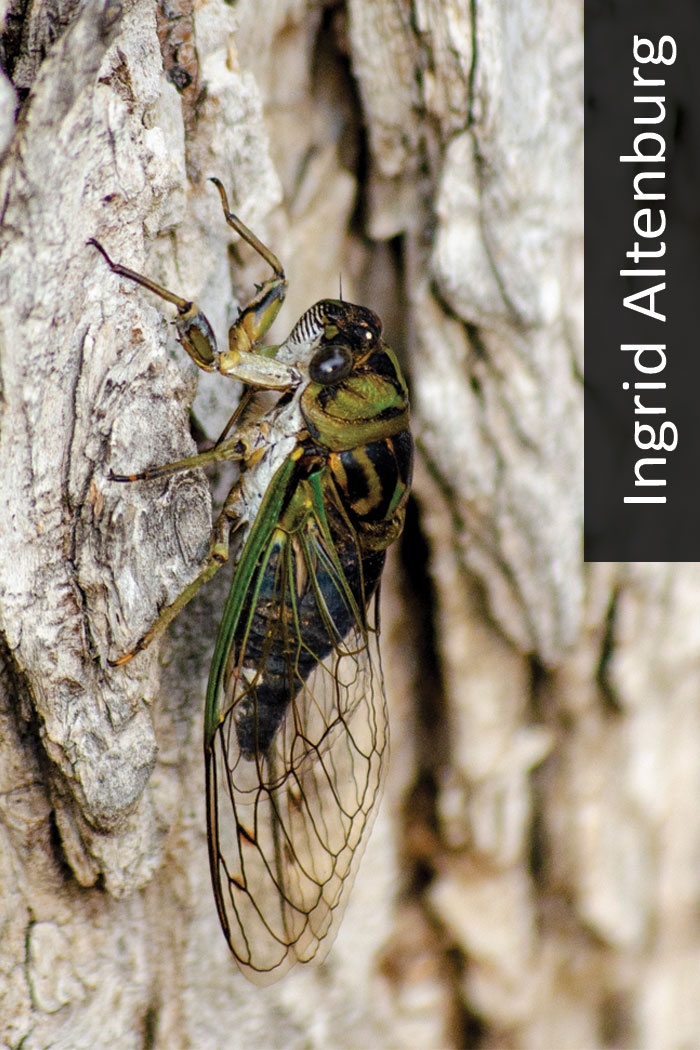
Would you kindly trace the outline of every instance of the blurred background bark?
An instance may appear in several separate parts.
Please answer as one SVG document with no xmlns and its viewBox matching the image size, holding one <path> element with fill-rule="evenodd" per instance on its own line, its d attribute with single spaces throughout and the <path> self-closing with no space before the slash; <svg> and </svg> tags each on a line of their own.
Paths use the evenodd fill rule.
<svg viewBox="0 0 700 1050">
<path fill-rule="evenodd" d="M 698 707 L 700 570 L 694 566 L 583 566 L 581 559 L 582 353 L 582 26 L 578 3 L 355 0 L 344 2 L 0 0 L 5 29 L 0 40 L 0 342 L 2 382 L 0 453 L 0 1039 L 13 1048 L 341 1047 L 687 1048 L 700 1045 L 700 732 Z M 123 668 L 109 667 L 197 572 L 210 527 L 209 483 L 198 473 L 124 489 L 107 481 L 107 471 L 135 471 L 195 450 L 191 434 L 216 436 L 235 403 L 236 384 L 195 374 L 152 296 L 115 278 L 86 240 L 97 236 L 115 258 L 201 303 L 220 337 L 263 272 L 225 226 L 210 174 L 225 181 L 235 209 L 284 262 L 291 285 L 277 339 L 312 302 L 339 294 L 377 310 L 409 376 L 419 457 L 405 537 L 386 571 L 383 598 L 384 649 L 393 743 L 388 788 L 339 936 L 327 962 L 260 991 L 239 978 L 218 928 L 207 870 L 200 729 L 207 665 L 227 580 L 214 581 L 180 617 L 164 640 Z M 215 504 L 232 480 L 224 470 L 211 479 Z"/>
</svg>

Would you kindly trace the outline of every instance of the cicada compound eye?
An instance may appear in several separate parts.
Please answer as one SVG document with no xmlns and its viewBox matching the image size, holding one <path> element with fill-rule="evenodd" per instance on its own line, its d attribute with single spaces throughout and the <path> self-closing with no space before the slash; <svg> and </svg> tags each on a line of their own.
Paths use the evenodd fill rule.
<svg viewBox="0 0 700 1050">
<path fill-rule="evenodd" d="M 326 345 L 318 349 L 312 359 L 309 368 L 310 376 L 313 381 L 323 385 L 332 385 L 344 379 L 351 371 L 353 364 L 353 355 L 349 346 L 343 343 L 335 342 Z"/>
</svg>

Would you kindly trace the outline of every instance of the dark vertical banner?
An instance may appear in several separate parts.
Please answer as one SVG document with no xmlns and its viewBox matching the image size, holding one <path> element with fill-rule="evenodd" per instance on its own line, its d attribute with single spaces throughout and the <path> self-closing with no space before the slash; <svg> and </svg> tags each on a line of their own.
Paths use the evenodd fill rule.
<svg viewBox="0 0 700 1050">
<path fill-rule="evenodd" d="M 700 561 L 700 2 L 696 0 L 586 0 L 585 15 L 585 559 L 592 561 Z"/>
</svg>

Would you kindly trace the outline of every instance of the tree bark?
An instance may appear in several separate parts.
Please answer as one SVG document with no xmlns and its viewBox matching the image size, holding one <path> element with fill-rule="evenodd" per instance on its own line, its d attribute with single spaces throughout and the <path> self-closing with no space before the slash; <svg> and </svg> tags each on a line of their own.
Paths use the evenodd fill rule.
<svg viewBox="0 0 700 1050">
<path fill-rule="evenodd" d="M 578 4 L 375 0 L 257 3 L 5 1 L 0 90 L 0 338 L 2 397 L 0 444 L 0 1037 L 8 1047 L 132 1048 L 299 1047 L 670 1047 L 698 1045 L 700 848 L 697 617 L 700 572 L 690 567 L 581 565 L 582 349 L 582 39 Z M 218 928 L 207 868 L 200 724 L 208 661 L 228 581 L 216 579 L 186 608 L 165 637 L 124 667 L 110 667 L 196 575 L 208 544 L 211 485 L 200 472 L 124 487 L 108 479 L 194 452 L 187 412 L 215 438 L 235 405 L 236 385 L 197 372 L 172 336 L 167 305 L 113 275 L 87 239 L 97 237 L 113 258 L 199 303 L 224 341 L 227 325 L 265 271 L 226 226 L 210 175 L 223 179 L 237 212 L 284 262 L 291 285 L 276 339 L 315 301 L 339 295 L 377 310 L 409 376 L 419 457 L 405 537 L 385 573 L 382 617 L 393 756 L 387 791 L 337 942 L 322 967 L 298 969 L 271 989 L 254 989 L 238 975 Z M 211 486 L 217 504 L 233 479 L 222 470 Z"/>
</svg>

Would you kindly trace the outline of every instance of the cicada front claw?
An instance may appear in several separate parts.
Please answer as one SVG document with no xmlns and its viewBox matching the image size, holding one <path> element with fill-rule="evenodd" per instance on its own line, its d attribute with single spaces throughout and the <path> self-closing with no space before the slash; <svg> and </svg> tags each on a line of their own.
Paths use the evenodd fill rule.
<svg viewBox="0 0 700 1050">
<path fill-rule="evenodd" d="M 295 387 L 301 380 L 301 373 L 295 368 L 277 361 L 273 358 L 264 356 L 258 353 L 230 349 L 220 355 L 219 369 L 222 374 L 254 386 L 266 389 L 283 391 Z"/>
<path fill-rule="evenodd" d="M 211 178 L 219 193 L 226 222 L 273 268 L 273 276 L 258 287 L 255 295 L 241 310 L 236 320 L 229 328 L 229 351 L 220 355 L 214 332 L 206 316 L 196 303 L 178 295 L 140 273 L 113 261 L 103 246 L 93 237 L 88 242 L 100 252 L 113 272 L 144 287 L 177 308 L 177 316 L 174 322 L 181 345 L 198 367 L 209 372 L 216 371 L 270 389 L 285 389 L 294 384 L 280 366 L 268 365 L 257 368 L 239 358 L 246 355 L 262 359 L 264 355 L 257 346 L 277 316 L 286 294 L 287 283 L 283 269 L 278 259 L 235 214 L 230 211 L 224 187 L 218 179 Z"/>
<path fill-rule="evenodd" d="M 146 288 L 177 307 L 178 315 L 174 323 L 183 347 L 198 367 L 208 371 L 215 371 L 218 354 L 216 339 L 208 319 L 195 303 L 177 295 L 149 278 L 131 269 L 113 261 L 103 246 L 94 238 L 90 238 L 87 243 L 97 248 L 115 274 L 126 278 Z"/>
</svg>

